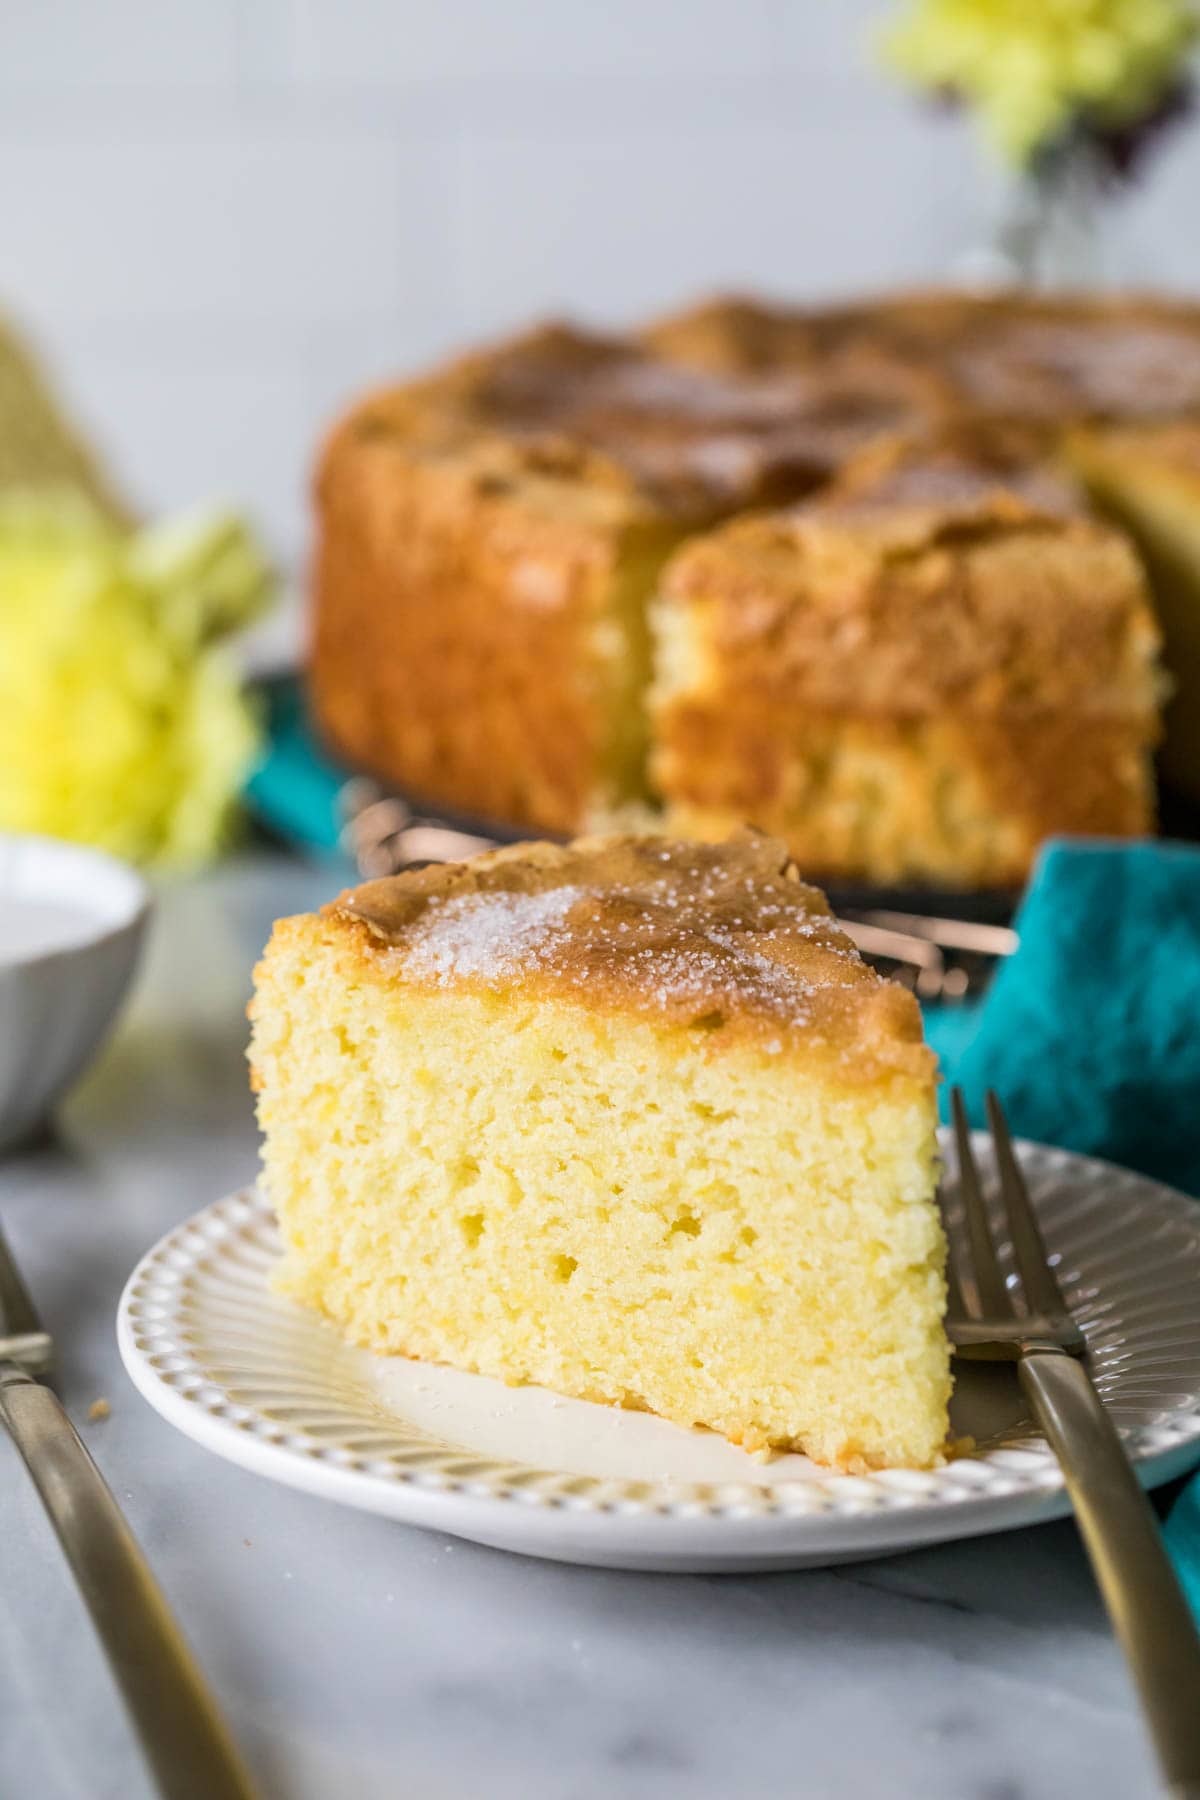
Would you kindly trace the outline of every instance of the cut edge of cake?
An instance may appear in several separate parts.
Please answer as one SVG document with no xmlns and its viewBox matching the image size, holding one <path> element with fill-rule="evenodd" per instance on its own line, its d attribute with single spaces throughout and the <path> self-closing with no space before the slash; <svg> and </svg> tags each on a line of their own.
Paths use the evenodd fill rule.
<svg viewBox="0 0 1200 1800">
<path fill-rule="evenodd" d="M 1164 712 L 1160 765 L 1167 780 L 1193 800 L 1200 800 L 1200 422 L 1082 428 L 1068 435 L 1064 456 L 1086 486 L 1097 508 L 1132 537 L 1146 566 L 1164 642 L 1164 660 L 1170 672 L 1170 690 Z"/>
<path fill-rule="evenodd" d="M 867 458 L 866 481 L 786 511 L 734 521 L 686 544 L 667 564 L 652 613 L 657 670 L 651 697 L 652 779 L 665 804 L 669 829 L 720 838 L 746 817 L 788 842 L 794 855 L 819 878 L 865 876 L 886 883 L 912 878 L 1004 888 L 1025 878 L 1040 842 L 1056 832 L 1137 837 L 1153 827 L 1153 767 L 1162 690 L 1157 628 L 1140 567 L 1124 534 L 1074 510 L 1067 485 L 1031 470 L 1027 491 L 934 459 L 932 488 L 921 495 L 922 450 Z"/>
</svg>

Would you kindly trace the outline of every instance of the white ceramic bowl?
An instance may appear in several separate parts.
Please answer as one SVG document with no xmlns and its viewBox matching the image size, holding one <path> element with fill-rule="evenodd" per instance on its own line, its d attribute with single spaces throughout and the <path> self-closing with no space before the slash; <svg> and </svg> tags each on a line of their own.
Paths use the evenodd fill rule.
<svg viewBox="0 0 1200 1800">
<path fill-rule="evenodd" d="M 33 1134 L 89 1062 L 111 1026 L 134 972 L 149 910 L 149 890 L 132 869 L 104 854 L 54 839 L 0 835 L 0 1151 Z"/>
</svg>

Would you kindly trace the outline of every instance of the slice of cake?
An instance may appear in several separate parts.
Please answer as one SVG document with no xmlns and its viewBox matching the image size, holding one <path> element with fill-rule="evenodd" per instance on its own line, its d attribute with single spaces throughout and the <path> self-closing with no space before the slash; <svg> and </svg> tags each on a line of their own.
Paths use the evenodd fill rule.
<svg viewBox="0 0 1200 1800">
<path fill-rule="evenodd" d="M 336 752 L 422 800 L 520 825 L 569 833 L 646 796 L 645 690 L 651 673 L 647 607 L 664 560 L 685 536 L 750 507 L 784 503 L 813 490 L 846 456 L 880 432 L 910 427 L 928 415 L 926 383 L 903 371 L 732 379 L 672 365 L 629 343 L 552 326 L 362 403 L 334 434 L 320 468 L 312 690 L 318 724 Z"/>
<path fill-rule="evenodd" d="M 915 877 L 950 886 L 1006 886 L 1024 878 L 1040 841 L 1054 833 L 1137 835 L 1152 828 L 1152 753 L 1158 730 L 1157 636 L 1140 567 L 1124 536 L 1092 520 L 1034 502 L 1011 483 L 937 459 L 876 469 L 877 483 L 787 512 L 737 521 L 685 547 L 666 569 L 658 609 L 653 772 L 675 830 L 717 838 L 746 820 L 779 836 L 813 874 L 891 882 Z"/>
<path fill-rule="evenodd" d="M 354 1342 L 710 1427 L 752 1450 L 792 1446 L 845 1469 L 936 1463 L 947 1438 L 948 1350 L 942 1327 L 944 1245 L 936 1207 L 934 1071 L 914 999 L 865 967 L 817 892 L 801 883 L 781 846 L 748 835 L 718 847 L 629 837 L 521 847 L 365 884 L 316 914 L 279 921 L 258 971 L 251 1055 L 265 1140 L 264 1175 L 284 1236 L 280 1289 L 329 1315 Z"/>
</svg>

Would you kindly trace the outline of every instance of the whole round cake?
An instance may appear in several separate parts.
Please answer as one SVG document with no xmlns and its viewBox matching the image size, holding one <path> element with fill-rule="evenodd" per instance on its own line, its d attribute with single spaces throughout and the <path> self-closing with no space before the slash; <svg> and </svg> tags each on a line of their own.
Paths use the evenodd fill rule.
<svg viewBox="0 0 1200 1800">
<path fill-rule="evenodd" d="M 1020 881 L 1044 838 L 1060 832 L 1136 836 L 1154 829 L 1154 758 L 1168 694 L 1163 765 L 1174 785 L 1200 794 L 1200 307 L 1142 296 L 1109 300 L 927 292 L 821 308 L 771 306 L 748 299 L 711 301 L 623 338 L 550 325 L 363 400 L 333 433 L 319 471 L 312 694 L 318 725 L 335 753 L 427 805 L 567 835 L 612 819 L 715 837 L 746 821 L 779 834 L 811 875 L 992 888 Z"/>
</svg>

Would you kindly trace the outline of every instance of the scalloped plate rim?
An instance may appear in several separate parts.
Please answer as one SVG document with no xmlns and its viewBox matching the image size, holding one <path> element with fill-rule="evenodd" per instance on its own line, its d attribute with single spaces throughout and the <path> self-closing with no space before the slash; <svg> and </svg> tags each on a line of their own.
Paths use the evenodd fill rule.
<svg viewBox="0 0 1200 1800">
<path fill-rule="evenodd" d="M 242 1420 L 221 1416 L 195 1397 L 198 1386 L 222 1392 L 197 1359 L 186 1390 L 162 1377 L 139 1340 L 134 1312 L 147 1288 L 182 1293 L 204 1275 L 201 1253 L 181 1249 L 182 1240 L 201 1231 L 217 1265 L 237 1235 L 224 1216 L 240 1210 L 244 1227 L 274 1230 L 273 1216 L 256 1188 L 237 1189 L 174 1227 L 139 1260 L 122 1293 L 116 1326 L 121 1357 L 135 1388 L 166 1421 L 206 1449 L 246 1469 L 310 1494 L 409 1524 L 524 1554 L 588 1565 L 647 1570 L 709 1572 L 796 1568 L 876 1557 L 1061 1518 L 1072 1510 L 1060 1472 L 1040 1438 L 1014 1450 L 1039 1463 L 1014 1490 L 988 1454 L 969 1461 L 999 1470 L 997 1491 L 964 1487 L 902 1498 L 888 1488 L 889 1474 L 852 1478 L 824 1472 L 807 1487 L 829 1503 L 789 1511 L 772 1502 L 753 1508 L 686 1497 L 689 1486 L 699 1495 L 722 1483 L 664 1485 L 657 1501 L 596 1500 L 504 1487 L 515 1465 L 493 1458 L 493 1480 L 462 1481 L 416 1472 L 377 1473 L 348 1459 L 341 1465 L 295 1422 L 288 1428 L 245 1402 L 232 1403 Z M 1180 1406 L 1147 1405 L 1147 1418 L 1132 1434 L 1139 1477 L 1148 1488 L 1175 1478 L 1200 1459 L 1200 1388 Z M 1142 1194 L 1161 1214 L 1160 1222 L 1182 1227 L 1200 1255 L 1200 1202 L 1119 1166 L 1024 1141 L 1017 1147 L 1024 1163 L 1083 1180 L 1119 1183 Z M 335 1359 L 348 1351 L 329 1323 L 297 1307 L 288 1314 Z M 647 1484 L 542 1469 L 535 1479 L 568 1479 L 585 1489 Z M 486 1464 L 487 1455 L 447 1444 L 446 1454 Z M 405 1420 L 392 1414 L 396 1443 L 404 1440 Z M 163 1281 L 162 1271 L 172 1257 L 177 1278 Z M 778 1495 L 788 1490 L 767 1484 L 756 1492 Z M 855 1493 L 848 1502 L 837 1500 L 848 1482 Z M 936 1489 L 945 1470 L 930 1477 Z"/>
</svg>

